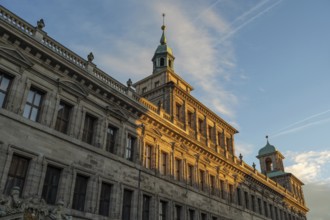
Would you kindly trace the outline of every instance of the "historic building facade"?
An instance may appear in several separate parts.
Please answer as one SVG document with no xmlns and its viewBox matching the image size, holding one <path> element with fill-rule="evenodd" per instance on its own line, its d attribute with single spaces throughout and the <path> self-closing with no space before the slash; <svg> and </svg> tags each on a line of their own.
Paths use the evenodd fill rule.
<svg viewBox="0 0 330 220">
<path fill-rule="evenodd" d="M 47 35 L 43 29 L 45 25 L 42 19 L 34 27 L 0 5 L 0 219 L 61 219 L 172 220 L 241 220 L 246 219 L 305 220 L 308 209 L 305 205 L 302 188 L 302 182 L 293 175 L 285 172 L 282 161 L 284 156 L 269 143 L 258 152 L 262 172 L 257 171 L 254 166 L 249 166 L 239 157 L 235 156 L 234 136 L 238 131 L 209 109 L 190 94 L 193 88 L 174 71 L 174 55 L 166 40 L 164 25 L 160 43 L 152 59 L 153 71 L 151 75 L 133 84 L 130 79 L 125 86 L 95 66 L 91 52 L 85 60 Z"/>
</svg>

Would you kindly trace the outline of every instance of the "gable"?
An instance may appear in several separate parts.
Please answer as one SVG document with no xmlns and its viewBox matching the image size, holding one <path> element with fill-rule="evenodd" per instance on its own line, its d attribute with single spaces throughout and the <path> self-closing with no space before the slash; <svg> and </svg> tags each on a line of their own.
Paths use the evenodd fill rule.
<svg viewBox="0 0 330 220">
<path fill-rule="evenodd" d="M 33 64 L 27 57 L 18 50 L 12 47 L 7 46 L 2 44 L 0 44 L 0 56 L 7 60 L 20 66 L 29 67 L 31 67 Z"/>
</svg>

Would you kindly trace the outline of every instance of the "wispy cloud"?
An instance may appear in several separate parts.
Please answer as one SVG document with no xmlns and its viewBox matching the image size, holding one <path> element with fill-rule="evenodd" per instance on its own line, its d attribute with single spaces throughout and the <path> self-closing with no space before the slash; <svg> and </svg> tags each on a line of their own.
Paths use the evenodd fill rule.
<svg viewBox="0 0 330 220">
<path fill-rule="evenodd" d="M 314 114 L 303 119 L 286 126 L 283 128 L 279 130 L 273 134 L 269 136 L 273 137 L 277 137 L 288 134 L 300 131 L 307 128 L 318 125 L 330 122 L 330 115 L 329 117 L 330 110 L 327 110 L 316 114 Z"/>
<path fill-rule="evenodd" d="M 151 74 L 152 68 L 151 58 L 157 46 L 161 33 L 160 27 L 161 23 L 161 14 L 166 12 L 166 19 L 168 44 L 173 50 L 176 57 L 175 64 L 176 72 L 194 86 L 197 91 L 191 95 L 198 94 L 196 98 L 203 100 L 204 104 L 229 120 L 235 120 L 235 110 L 238 103 L 238 98 L 230 88 L 230 83 L 236 68 L 236 55 L 230 38 L 241 29 L 252 22 L 256 18 L 272 8 L 282 0 L 273 3 L 269 0 L 261 1 L 255 1 L 255 5 L 240 4 L 242 13 L 237 16 L 231 16 L 235 19 L 230 23 L 219 10 L 218 5 L 221 1 L 223 9 L 229 2 L 218 0 L 211 3 L 195 2 L 187 7 L 185 2 L 171 1 L 142 1 L 137 4 L 132 2 L 135 8 L 134 13 L 134 22 L 126 18 L 133 16 L 117 15 L 125 18 L 118 22 L 110 23 L 111 28 L 106 28 L 107 24 L 104 21 L 100 22 L 94 21 L 83 22 L 77 27 L 95 40 L 91 45 L 74 44 L 74 48 L 85 54 L 93 50 L 95 57 L 95 63 L 111 75 L 123 82 L 130 78 L 135 81 Z M 107 8 L 113 8 L 110 2 L 103 2 Z M 115 31 L 114 25 L 121 31 Z M 84 20 L 83 14 L 78 16 L 82 16 L 80 20 Z M 92 46 L 92 50 L 87 50 Z M 73 19 L 77 19 L 75 15 Z"/>
<path fill-rule="evenodd" d="M 241 15 L 236 18 L 230 25 L 232 27 L 230 31 L 223 36 L 218 42 L 217 44 L 221 44 L 237 32 L 258 18 L 278 5 L 283 1 L 281 0 L 276 1 L 264 0 L 266 1 L 261 1 L 253 7 L 246 11 Z"/>
</svg>

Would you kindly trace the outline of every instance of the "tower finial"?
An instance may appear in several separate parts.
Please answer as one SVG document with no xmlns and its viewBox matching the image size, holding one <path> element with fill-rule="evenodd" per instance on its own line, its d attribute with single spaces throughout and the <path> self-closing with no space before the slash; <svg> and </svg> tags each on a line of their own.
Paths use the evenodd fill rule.
<svg viewBox="0 0 330 220">
<path fill-rule="evenodd" d="M 162 45 L 166 44 L 165 29 L 166 29 L 165 22 L 165 13 L 162 14 L 163 18 L 163 25 L 161 26 L 162 32 L 163 32 L 161 37 L 160 42 Z"/>
<path fill-rule="evenodd" d="M 163 18 L 163 27 L 165 25 L 164 22 L 165 17 L 165 13 L 162 14 Z"/>
<path fill-rule="evenodd" d="M 267 135 L 266 134 L 267 143 L 269 143 L 269 139 L 268 141 L 269 136 Z"/>
</svg>

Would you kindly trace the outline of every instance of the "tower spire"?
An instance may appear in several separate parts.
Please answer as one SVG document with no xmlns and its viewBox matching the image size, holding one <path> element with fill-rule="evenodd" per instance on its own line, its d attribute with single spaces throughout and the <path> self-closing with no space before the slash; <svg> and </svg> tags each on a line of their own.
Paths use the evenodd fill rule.
<svg viewBox="0 0 330 220">
<path fill-rule="evenodd" d="M 163 18 L 163 25 L 161 27 L 162 31 L 162 35 L 160 40 L 160 44 L 163 45 L 165 45 L 167 42 L 165 35 L 165 28 L 166 30 L 165 21 L 165 13 L 162 14 Z"/>
</svg>

